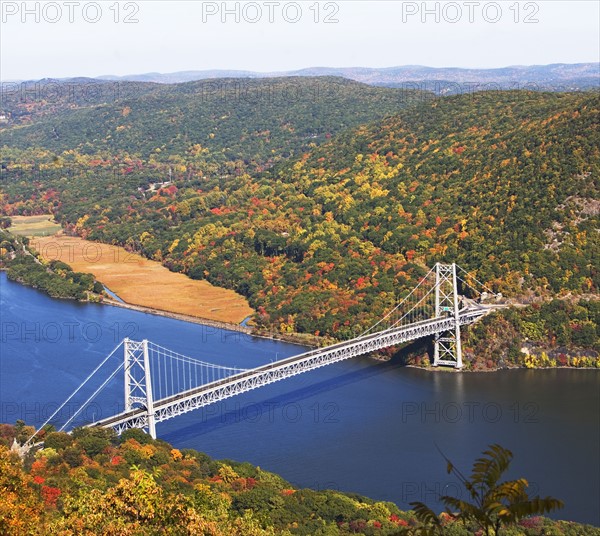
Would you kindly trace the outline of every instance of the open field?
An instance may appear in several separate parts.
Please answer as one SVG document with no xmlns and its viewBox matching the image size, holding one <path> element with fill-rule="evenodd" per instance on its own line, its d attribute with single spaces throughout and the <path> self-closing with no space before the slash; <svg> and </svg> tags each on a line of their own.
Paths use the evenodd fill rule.
<svg viewBox="0 0 600 536">
<path fill-rule="evenodd" d="M 27 216 L 11 216 L 12 224 L 8 230 L 15 235 L 40 237 L 53 235 L 61 229 L 60 225 L 54 222 L 52 214 L 43 214 L 45 215 Z"/>
<path fill-rule="evenodd" d="M 164 311 L 192 316 L 221 322 L 238 324 L 253 312 L 246 299 L 233 291 L 216 287 L 205 281 L 193 280 L 182 274 L 171 272 L 159 263 L 128 252 L 120 247 L 57 234 L 58 235 L 37 238 L 31 241 L 31 246 L 35 249 L 47 260 L 60 260 L 70 265 L 75 271 L 92 273 L 95 277 L 127 303 Z"/>
</svg>

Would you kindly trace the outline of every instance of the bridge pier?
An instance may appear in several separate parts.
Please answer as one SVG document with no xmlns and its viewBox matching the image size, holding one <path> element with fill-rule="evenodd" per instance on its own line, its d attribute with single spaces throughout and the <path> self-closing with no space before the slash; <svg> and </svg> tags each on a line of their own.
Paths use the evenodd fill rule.
<svg viewBox="0 0 600 536">
<path fill-rule="evenodd" d="M 459 369 L 463 367 L 460 327 L 460 312 L 457 283 L 456 264 L 444 264 L 437 262 L 435 269 L 436 276 L 435 291 L 435 317 L 453 317 L 455 321 L 454 329 L 438 333 L 434 337 L 434 361 L 433 366 L 446 365 Z"/>
</svg>

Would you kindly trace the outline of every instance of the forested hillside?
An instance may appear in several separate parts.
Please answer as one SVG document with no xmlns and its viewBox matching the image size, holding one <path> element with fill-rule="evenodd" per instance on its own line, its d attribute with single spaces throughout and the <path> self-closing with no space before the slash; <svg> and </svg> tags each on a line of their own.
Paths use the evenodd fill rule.
<svg viewBox="0 0 600 536">
<path fill-rule="evenodd" d="M 121 100 L 136 99 L 160 89 L 162 85 L 146 82 L 112 81 L 84 78 L 74 78 L 66 80 L 45 79 L 19 82 L 3 82 L 0 97 L 0 113 L 5 116 L 5 121 L 0 123 L 0 130 L 18 125 L 23 126 L 75 110 L 111 104 Z"/>
<path fill-rule="evenodd" d="M 402 512 L 391 502 L 375 501 L 359 495 L 331 490 L 298 489 L 280 477 L 247 463 L 213 459 L 202 453 L 189 449 L 179 450 L 136 429 L 128 430 L 117 438 L 112 431 L 98 428 L 76 429 L 70 434 L 43 430 L 38 438 L 44 440 L 44 447 L 28 454 L 23 461 L 8 449 L 15 438 L 22 444 L 35 430 L 19 420 L 15 426 L 0 424 L 0 533 L 7 536 L 59 534 L 69 536 L 113 535 L 132 536 L 166 535 L 179 536 L 331 536 L 344 535 L 383 536 L 420 534 L 421 525 L 413 512 Z M 597 536 L 600 530 L 592 526 L 534 516 L 524 518 L 504 532 L 516 536 L 532 536 L 543 534 L 574 536 L 583 534 Z M 475 533 L 476 524 L 442 513 L 440 519 L 449 535 L 464 536 Z"/>
<path fill-rule="evenodd" d="M 70 99 L 61 93 L 56 113 L 40 116 L 28 126 L 0 131 L 0 143 L 23 149 L 33 146 L 43 147 L 57 153 L 72 150 L 85 155 L 128 156 L 145 160 L 169 162 L 183 168 L 191 151 L 195 165 L 206 172 L 203 166 L 219 164 L 230 169 L 237 167 L 255 170 L 307 149 L 345 129 L 395 113 L 423 96 L 421 92 L 398 89 L 378 88 L 340 78 L 313 77 L 259 80 L 225 79 L 170 85 L 124 83 L 121 99 L 110 101 L 110 97 L 121 96 L 109 82 L 99 82 L 86 105 L 66 107 Z"/>
<path fill-rule="evenodd" d="M 429 100 L 411 106 L 390 117 L 350 129 L 344 128 L 373 118 L 400 95 L 336 80 L 329 97 L 295 103 L 292 108 L 262 107 L 249 101 L 184 97 L 193 85 L 182 84 L 180 96 L 147 95 L 128 105 L 79 110 L 30 127 L 5 131 L 0 137 L 4 144 L 3 207 L 9 214 L 51 210 L 68 230 L 92 239 L 123 244 L 172 268 L 242 293 L 258 311 L 257 324 L 283 331 L 314 332 L 345 338 L 371 324 L 435 261 L 458 262 L 497 291 L 522 300 L 538 296 L 595 294 L 598 290 L 600 136 L 597 93 L 491 92 Z M 155 181 L 169 179 L 171 170 L 173 183 L 156 186 Z M 313 144 L 343 130 L 320 146 Z M 34 143 L 45 148 L 25 148 Z"/>
</svg>

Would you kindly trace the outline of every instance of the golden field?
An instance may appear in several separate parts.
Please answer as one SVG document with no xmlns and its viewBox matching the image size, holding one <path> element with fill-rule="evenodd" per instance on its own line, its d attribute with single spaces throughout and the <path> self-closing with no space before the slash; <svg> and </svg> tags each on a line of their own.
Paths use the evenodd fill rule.
<svg viewBox="0 0 600 536">
<path fill-rule="evenodd" d="M 130 253 L 121 247 L 88 241 L 78 237 L 65 236 L 59 233 L 53 236 L 39 237 L 31 239 L 31 245 L 45 260 L 60 260 L 71 266 L 74 271 L 91 273 L 108 288 L 127 303 L 154 309 L 222 322 L 238 324 L 254 312 L 245 298 L 233 291 L 216 287 L 205 281 L 193 280 L 182 274 L 172 272 L 158 262 L 149 260 L 139 255 Z"/>
</svg>

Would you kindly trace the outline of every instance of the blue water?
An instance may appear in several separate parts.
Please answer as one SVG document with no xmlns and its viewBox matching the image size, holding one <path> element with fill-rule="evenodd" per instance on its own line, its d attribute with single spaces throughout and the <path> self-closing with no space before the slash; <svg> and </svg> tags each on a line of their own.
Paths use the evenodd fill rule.
<svg viewBox="0 0 600 536">
<path fill-rule="evenodd" d="M 436 444 L 467 474 L 473 461 L 489 443 L 498 442 L 516 453 L 511 477 L 528 477 L 534 492 L 563 499 L 567 506 L 553 517 L 599 524 L 600 468 L 598 453 L 600 449 L 600 372 L 594 371 L 561 370 L 539 371 L 508 371 L 484 374 L 432 373 L 358 357 L 277 383 L 157 425 L 158 436 L 181 448 L 195 448 L 216 457 L 247 461 L 278 473 L 296 485 L 358 492 L 380 500 L 391 500 L 406 508 L 409 501 L 424 501 L 435 507 L 437 494 L 458 494 L 455 480 L 447 475 Z M 123 337 L 150 340 L 184 354 L 228 366 L 251 367 L 300 352 L 302 347 L 109 306 L 52 299 L 39 292 L 11 282 L 0 272 L 0 422 L 13 422 L 21 418 L 32 424 L 41 424 Z M 120 374 L 82 416 L 91 422 L 122 408 L 123 386 Z M 62 423 L 100 382 L 92 383 L 86 393 L 79 395 L 59 414 Z M 118 366 L 122 357 L 120 350 L 102 369 L 105 378 Z"/>
</svg>

